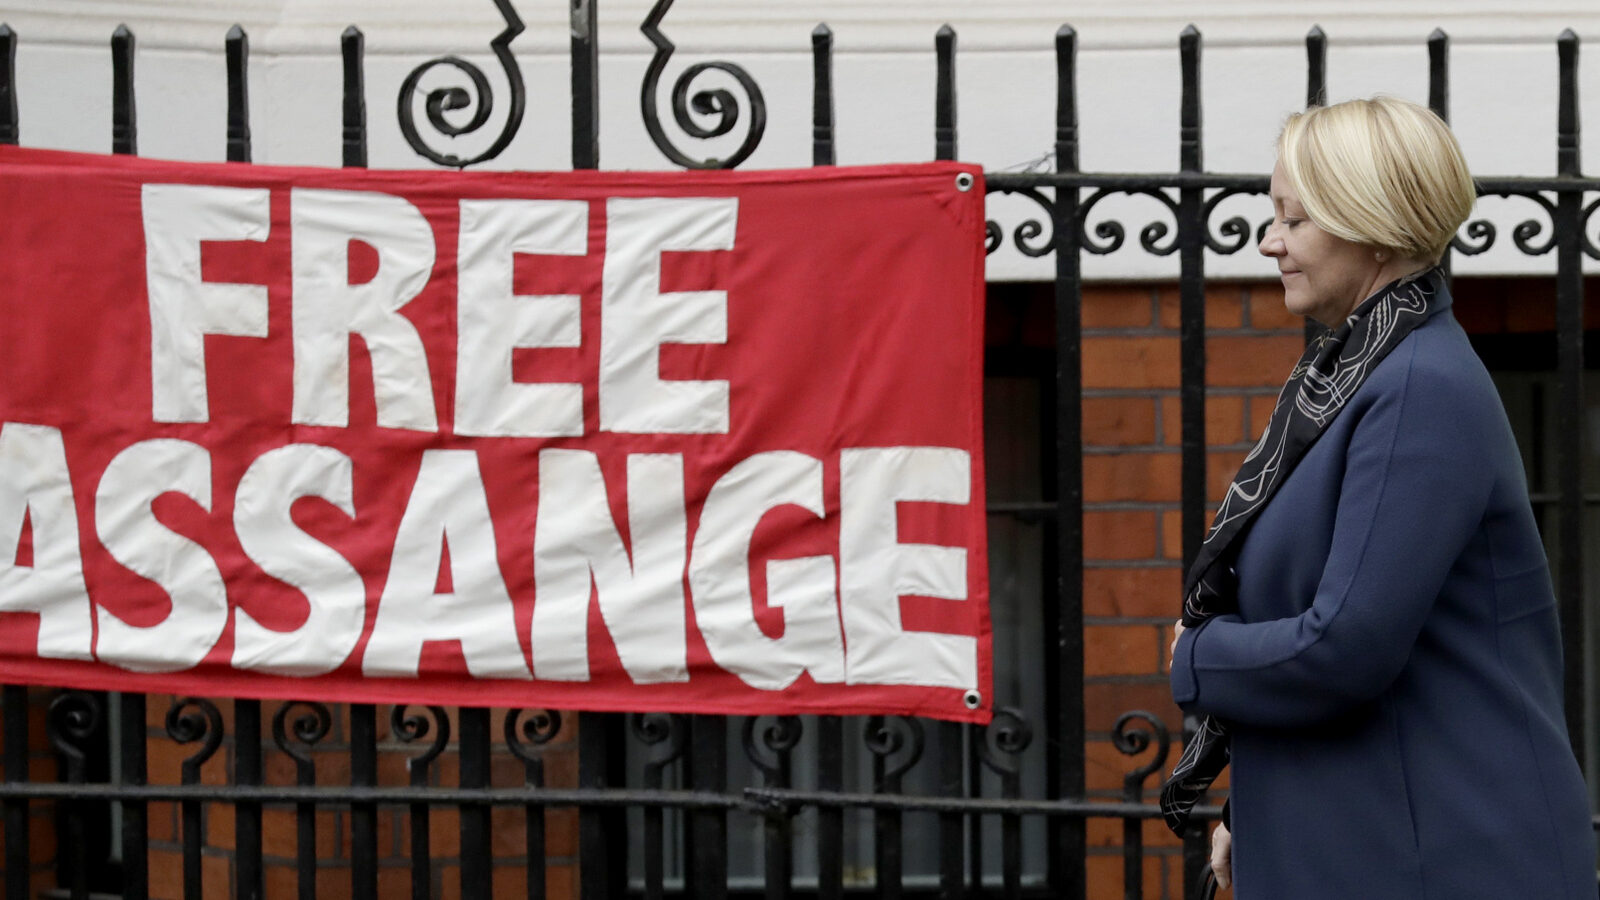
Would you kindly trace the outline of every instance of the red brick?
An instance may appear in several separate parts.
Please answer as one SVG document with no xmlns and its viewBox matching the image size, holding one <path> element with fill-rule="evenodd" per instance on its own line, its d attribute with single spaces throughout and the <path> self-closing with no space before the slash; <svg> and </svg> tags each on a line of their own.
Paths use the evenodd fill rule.
<svg viewBox="0 0 1600 900">
<path fill-rule="evenodd" d="M 501 864 L 495 866 L 492 872 L 492 888 L 494 897 L 509 900 L 513 898 L 525 898 L 527 894 L 528 873 L 526 867 L 520 863 L 513 865 Z"/>
<path fill-rule="evenodd" d="M 57 849 L 57 833 L 55 825 L 55 803 L 50 801 L 30 805 L 30 817 L 28 821 L 30 852 L 35 860 L 55 858 Z"/>
<path fill-rule="evenodd" d="M 165 717 L 173 699 L 173 695 L 167 694 L 148 694 L 146 698 L 145 708 L 146 712 L 145 720 L 147 727 L 152 734 L 165 734 Z"/>
<path fill-rule="evenodd" d="M 316 870 L 314 878 L 314 895 L 320 900 L 345 900 L 351 896 L 351 873 L 346 867 L 326 867 Z M 299 872 L 294 866 L 272 865 L 264 869 L 265 895 L 270 898 L 298 896 Z M 404 893 L 397 895 L 381 894 L 385 896 L 409 896 Z"/>
<path fill-rule="evenodd" d="M 236 812 L 233 804 L 214 803 L 205 805 L 205 841 L 210 846 L 230 851 L 235 849 L 235 820 Z M 268 839 L 271 835 L 264 835 L 264 839 Z M 267 810 L 262 814 L 267 816 Z"/>
<path fill-rule="evenodd" d="M 1138 675 L 1156 672 L 1161 662 L 1161 649 L 1158 645 L 1162 637 L 1162 627 L 1153 625 L 1101 626 L 1092 625 L 1084 627 L 1084 673 L 1086 677 L 1110 675 Z"/>
<path fill-rule="evenodd" d="M 1207 385 L 1227 387 L 1275 387 L 1281 385 L 1304 350 L 1304 338 L 1294 335 L 1265 337 L 1224 337 L 1210 338 L 1206 342 Z"/>
<path fill-rule="evenodd" d="M 1090 389 L 1113 388 L 1131 389 L 1154 388 L 1174 388 L 1179 386 L 1178 343 L 1176 338 L 1160 337 L 1088 337 L 1083 340 L 1082 378 L 1084 387 Z"/>
<path fill-rule="evenodd" d="M 279 808 L 263 809 L 262 821 L 263 855 L 289 860 L 297 859 L 298 847 L 298 812 L 292 808 Z M 315 836 L 315 851 L 318 859 L 331 859 L 337 856 L 339 845 L 339 836 L 335 821 L 335 812 L 331 809 L 323 809 L 314 814 Z"/>
<path fill-rule="evenodd" d="M 1182 529 L 1181 511 L 1177 510 L 1165 510 L 1160 515 L 1161 537 L 1161 556 L 1166 559 L 1173 560 L 1181 560 L 1183 556 Z"/>
<path fill-rule="evenodd" d="M 1113 818 L 1094 817 L 1086 820 L 1086 843 L 1089 848 L 1114 848 L 1121 846 L 1122 824 L 1119 819 Z"/>
<path fill-rule="evenodd" d="M 1114 729 L 1116 721 L 1125 713 L 1140 711 L 1151 713 L 1166 723 L 1175 747 L 1181 730 L 1181 714 L 1171 699 L 1169 679 L 1163 674 L 1144 681 L 1107 680 L 1089 681 L 1084 688 L 1085 724 L 1088 731 L 1109 733 Z"/>
<path fill-rule="evenodd" d="M 1223 394 L 1219 395 L 1208 395 L 1206 399 L 1206 437 L 1208 445 L 1219 445 L 1240 443 L 1248 439 L 1244 431 L 1244 417 L 1245 397 L 1234 394 Z"/>
<path fill-rule="evenodd" d="M 1119 851 L 1123 844 L 1124 822 L 1120 818 L 1096 817 L 1087 820 L 1087 845 L 1092 848 L 1111 848 Z M 1182 842 L 1165 824 L 1161 818 L 1142 820 L 1138 831 L 1146 848 L 1163 847 L 1181 847 Z M 1145 802 L 1150 802 L 1158 789 L 1161 773 L 1156 773 L 1146 780 Z M 1147 888 L 1150 875 L 1146 872 Z M 1166 897 L 1157 892 L 1156 897 Z"/>
<path fill-rule="evenodd" d="M 60 760 L 53 754 L 37 750 L 30 753 L 28 764 L 29 780 L 36 783 L 56 781 L 59 777 Z"/>
<path fill-rule="evenodd" d="M 460 855 L 460 820 L 457 810 L 448 807 L 436 806 L 431 811 L 429 825 L 430 853 L 435 857 L 454 857 Z"/>
<path fill-rule="evenodd" d="M 1154 512 L 1136 510 L 1115 510 L 1111 511 L 1090 511 L 1084 513 L 1084 557 L 1091 559 L 1146 559 L 1155 555 L 1156 549 L 1155 533 L 1156 519 Z"/>
<path fill-rule="evenodd" d="M 575 742 L 565 742 L 558 737 L 556 745 L 549 747 L 544 754 L 546 786 L 554 788 L 567 787 L 574 788 L 578 786 L 578 756 Z M 570 732 L 576 733 L 575 719 Z"/>
<path fill-rule="evenodd" d="M 177 823 L 177 803 L 150 803 L 147 808 L 147 834 L 150 841 L 174 841 L 178 840 Z"/>
<path fill-rule="evenodd" d="M 301 752 L 310 752 L 315 783 L 325 786 L 350 784 L 350 760 L 348 747 L 311 752 L 304 743 L 291 742 L 290 746 Z M 298 783 L 298 763 L 293 757 L 274 746 L 265 756 L 263 771 L 264 783 L 270 785 L 294 785 Z"/>
<path fill-rule="evenodd" d="M 1251 285 L 1248 289 L 1250 316 L 1250 327 L 1259 330 L 1293 330 L 1303 332 L 1305 318 L 1289 312 L 1285 304 L 1281 283 L 1273 282 L 1265 282 Z"/>
<path fill-rule="evenodd" d="M 1213 451 L 1207 455 L 1207 498 L 1210 503 L 1220 503 L 1248 452 L 1249 451 Z"/>
<path fill-rule="evenodd" d="M 1221 284 L 1208 287 L 1205 298 L 1206 329 L 1237 329 L 1243 326 L 1243 308 L 1246 289 L 1236 285 Z M 1175 284 L 1161 287 L 1159 294 L 1159 323 L 1161 328 L 1175 330 L 1180 328 L 1180 290 Z"/>
<path fill-rule="evenodd" d="M 1162 444 L 1173 447 L 1181 447 L 1182 431 L 1182 405 L 1180 397 L 1173 395 L 1160 398 L 1160 410 L 1162 433 Z"/>
<path fill-rule="evenodd" d="M 1151 398 L 1137 397 L 1087 397 L 1082 400 L 1083 441 L 1086 446 L 1122 446 L 1151 444 L 1155 442 L 1155 403 Z"/>
<path fill-rule="evenodd" d="M 312 755 L 316 783 L 320 785 L 333 786 L 349 785 L 351 781 L 351 758 L 348 744 L 324 749 Z"/>
<path fill-rule="evenodd" d="M 1249 417 L 1249 438 L 1251 442 L 1258 440 L 1261 434 L 1265 432 L 1277 400 L 1277 394 L 1261 395 L 1251 397 L 1249 403 L 1250 410 Z"/>
<path fill-rule="evenodd" d="M 1173 614 L 1180 601 L 1182 573 L 1177 567 L 1145 568 L 1089 568 L 1084 573 L 1084 605 L 1086 615 L 1113 617 L 1158 617 Z"/>
<path fill-rule="evenodd" d="M 578 867 L 574 864 L 548 866 L 546 875 L 547 897 L 551 900 L 578 900 L 580 881 L 578 875 Z"/>
<path fill-rule="evenodd" d="M 222 900 L 235 895 L 231 884 L 231 867 L 229 859 L 221 856 L 203 855 L 201 861 L 202 898 Z"/>
<path fill-rule="evenodd" d="M 459 757 L 457 753 L 459 742 L 452 742 L 449 746 L 447 751 L 431 763 L 430 767 L 435 774 L 436 784 L 455 786 L 460 785 L 460 776 Z M 459 730 L 452 727 L 452 734 L 459 735 Z"/>
<path fill-rule="evenodd" d="M 175 851 L 151 850 L 148 855 L 149 895 L 153 900 L 179 900 L 183 895 L 183 869 L 181 852 Z"/>
<path fill-rule="evenodd" d="M 1094 854 L 1087 860 L 1088 900 L 1121 900 L 1124 896 L 1123 857 L 1119 849 L 1113 854 Z M 1178 859 L 1181 864 L 1181 857 L 1171 857 L 1146 855 L 1141 864 L 1142 885 L 1141 896 L 1147 900 L 1165 900 L 1183 895 L 1180 881 L 1169 884 L 1163 881 L 1163 871 L 1168 865 L 1170 859 Z"/>
<path fill-rule="evenodd" d="M 379 869 L 378 873 L 377 896 L 387 898 L 412 897 L 412 875 L 409 866 L 384 866 Z"/>
<path fill-rule="evenodd" d="M 1178 452 L 1148 453 L 1087 454 L 1083 458 L 1084 501 L 1088 503 L 1124 501 L 1171 501 L 1180 498 L 1181 460 Z"/>
<path fill-rule="evenodd" d="M 1083 328 L 1145 328 L 1151 326 L 1153 289 L 1148 285 L 1105 285 L 1086 288 L 1082 293 L 1081 324 Z"/>
<path fill-rule="evenodd" d="M 579 820 L 577 808 L 547 808 L 546 815 L 546 842 L 545 851 L 546 857 L 575 857 L 578 851 L 578 834 Z"/>
<path fill-rule="evenodd" d="M 502 806 L 491 809 L 491 854 L 496 857 L 525 857 L 527 849 L 527 811 L 521 807 Z"/>
<path fill-rule="evenodd" d="M 377 781 L 379 785 L 410 785 L 410 775 L 408 763 L 412 755 L 422 753 L 422 747 L 414 748 L 407 748 L 406 752 L 395 750 L 380 751 L 378 758 Z"/>
<path fill-rule="evenodd" d="M 1235 394 L 1207 394 L 1205 404 L 1206 442 L 1208 446 L 1240 443 L 1244 439 L 1242 427 L 1245 397 Z M 1181 398 L 1177 396 L 1161 397 L 1162 444 L 1180 448 L 1182 437 Z"/>
</svg>

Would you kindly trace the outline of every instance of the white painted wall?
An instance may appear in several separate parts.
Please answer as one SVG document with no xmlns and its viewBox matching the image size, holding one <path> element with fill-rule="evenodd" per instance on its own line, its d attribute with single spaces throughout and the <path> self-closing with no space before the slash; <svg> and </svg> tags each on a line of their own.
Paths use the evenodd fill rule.
<svg viewBox="0 0 1600 900">
<path fill-rule="evenodd" d="M 929 159 L 933 152 L 933 32 L 945 21 L 957 28 L 960 155 L 992 170 L 1019 169 L 1044 158 L 1053 144 L 1054 31 L 1067 22 L 1078 30 L 1081 164 L 1086 171 L 1158 171 L 1177 167 L 1178 32 L 1191 21 L 1202 30 L 1205 165 L 1213 171 L 1265 173 L 1279 122 L 1305 99 L 1304 33 L 1318 23 L 1329 35 L 1328 81 L 1332 100 L 1382 91 L 1426 102 L 1426 37 L 1436 25 L 1451 35 L 1453 120 L 1474 170 L 1484 174 L 1551 174 L 1555 167 L 1556 37 L 1567 26 L 1589 42 L 1600 38 L 1600 4 L 1590 0 L 1546 0 L 1513 7 L 1498 0 L 1340 0 L 1183 2 L 1179 0 L 1009 0 L 987 3 L 895 0 L 678 0 L 662 28 L 679 47 L 665 83 L 693 61 L 724 59 L 745 66 L 766 94 L 768 134 L 746 167 L 806 166 L 810 160 L 810 31 L 824 20 L 834 29 L 838 155 L 843 165 Z M 375 167 L 427 167 L 401 139 L 394 110 L 400 82 L 418 64 L 448 52 L 475 61 L 504 94 L 504 81 L 486 45 L 503 26 L 491 0 L 31 0 L 0 2 L 0 18 L 19 33 L 17 72 L 23 144 L 103 152 L 109 150 L 110 32 L 125 21 L 136 33 L 140 151 L 149 156 L 220 161 L 224 151 L 223 34 L 234 21 L 246 27 L 251 43 L 250 97 L 257 163 L 339 164 L 339 33 L 352 22 L 366 33 L 371 162 Z M 525 124 L 495 168 L 560 169 L 569 167 L 568 18 L 563 0 L 518 0 L 528 30 L 513 44 L 529 89 Z M 608 168 L 668 168 L 646 135 L 639 111 L 639 86 L 652 50 L 638 29 L 651 0 L 600 0 L 601 164 Z M 1172 278 L 1177 257 L 1154 258 L 1137 247 L 1136 233 L 1146 222 L 1171 219 L 1149 198 L 1111 198 L 1099 210 L 1127 225 L 1130 242 L 1116 254 L 1085 259 L 1090 278 Z M 1490 254 L 1456 261 L 1460 273 L 1553 272 L 1553 256 L 1529 259 L 1510 246 L 1509 231 L 1520 220 L 1541 215 L 1529 201 L 1485 200 L 1479 210 L 1499 226 L 1502 237 Z M 989 260 L 992 279 L 1049 278 L 1050 262 L 1023 258 L 1008 246 Z M 1245 277 L 1269 274 L 1261 259 L 1248 251 L 1207 260 L 1211 273 Z M 1600 123 L 1600 66 L 1579 56 L 1584 119 Z M 995 196 L 990 214 L 1009 229 L 1036 212 L 1027 201 Z M 1259 221 L 1268 215 L 1264 200 L 1241 197 L 1222 207 Z M 484 133 L 459 140 L 458 154 L 486 146 L 502 121 L 499 110 Z M 1600 138 L 1584 146 L 1585 171 L 1600 169 Z M 724 142 L 687 150 L 724 156 L 737 140 Z"/>
</svg>

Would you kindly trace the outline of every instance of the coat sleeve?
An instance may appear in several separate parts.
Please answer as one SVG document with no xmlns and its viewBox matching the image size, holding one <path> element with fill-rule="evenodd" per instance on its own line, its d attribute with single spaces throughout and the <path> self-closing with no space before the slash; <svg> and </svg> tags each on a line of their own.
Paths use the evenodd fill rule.
<svg viewBox="0 0 1600 900">
<path fill-rule="evenodd" d="M 1397 369 L 1375 372 L 1365 387 L 1376 389 L 1361 415 L 1350 435 L 1329 556 L 1312 602 L 1304 613 L 1292 618 L 1246 623 L 1236 616 L 1218 617 L 1182 634 L 1171 665 L 1174 698 L 1186 709 L 1262 727 L 1295 727 L 1328 719 L 1380 695 L 1400 673 L 1451 568 L 1478 527 L 1487 507 L 1493 475 L 1480 456 L 1495 443 L 1488 425 L 1499 406 L 1481 403 L 1472 390 L 1447 372 L 1420 371 L 1414 344 Z"/>
</svg>

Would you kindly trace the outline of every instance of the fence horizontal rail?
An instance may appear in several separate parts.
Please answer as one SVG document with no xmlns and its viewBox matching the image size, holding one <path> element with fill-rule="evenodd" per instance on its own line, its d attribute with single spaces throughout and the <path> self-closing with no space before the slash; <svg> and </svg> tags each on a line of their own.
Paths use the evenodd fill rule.
<svg viewBox="0 0 1600 900">
<path fill-rule="evenodd" d="M 1155 804 L 1125 803 L 1088 800 L 1040 800 L 809 791 L 748 787 L 741 794 L 700 791 L 611 789 L 354 787 L 314 786 L 121 785 L 105 783 L 0 783 L 0 799 L 121 801 L 126 802 L 181 802 L 343 805 L 354 803 L 384 805 L 424 804 L 446 806 L 469 804 L 556 807 L 638 807 L 723 810 L 765 814 L 804 807 L 845 808 L 979 815 L 992 814 L 1086 818 L 1157 819 L 1163 814 Z M 1196 808 L 1197 818 L 1216 819 L 1221 811 L 1217 805 Z"/>
<path fill-rule="evenodd" d="M 1193 172 L 1110 173 L 1100 172 L 1014 172 L 999 171 L 985 173 L 985 183 L 990 189 L 1003 191 L 1047 187 L 1070 187 L 1118 189 L 1178 188 L 1221 189 L 1244 192 L 1267 193 L 1270 185 L 1270 176 L 1231 173 Z M 1600 191 L 1600 176 L 1554 175 L 1550 176 L 1498 176 L 1473 178 L 1481 194 L 1516 193 L 1542 191 L 1562 192 L 1583 191 Z"/>
<path fill-rule="evenodd" d="M 741 794 L 671 790 L 508 788 L 473 789 L 397 787 L 269 786 L 143 785 L 40 783 L 0 783 L 0 799 L 21 798 L 37 800 L 103 800 L 133 802 L 186 802 L 292 804 L 343 805 L 353 803 L 455 805 L 533 805 L 549 807 L 639 807 L 722 810 L 766 814 L 802 807 L 885 810 L 976 815 L 991 814 L 1080 818 L 1159 819 L 1163 815 L 1158 805 L 1087 800 L 1043 800 L 830 792 L 748 787 Z M 1220 806 L 1200 806 L 1195 811 L 1196 818 L 1213 821 L 1220 816 Z M 1600 814 L 1592 822 L 1600 830 Z"/>
</svg>

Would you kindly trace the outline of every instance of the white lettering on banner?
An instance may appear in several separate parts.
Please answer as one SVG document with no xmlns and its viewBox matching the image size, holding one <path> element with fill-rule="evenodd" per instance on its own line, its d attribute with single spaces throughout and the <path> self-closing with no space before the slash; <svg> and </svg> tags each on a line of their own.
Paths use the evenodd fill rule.
<svg viewBox="0 0 1600 900">
<path fill-rule="evenodd" d="M 681 455 L 629 454 L 626 466 L 628 544 L 618 532 L 598 456 L 589 450 L 541 450 L 532 551 L 535 593 L 529 635 L 533 671 L 517 635 L 515 610 L 500 568 L 496 535 L 476 451 L 426 449 L 392 545 L 390 567 L 361 663 L 367 677 L 417 677 L 424 643 L 455 641 L 473 678 L 589 681 L 589 606 L 595 602 L 627 676 L 637 685 L 688 681 L 686 600 L 714 663 L 760 691 L 784 691 L 806 672 L 816 683 L 899 684 L 968 688 L 977 686 L 976 637 L 905 630 L 899 614 L 902 596 L 967 599 L 965 548 L 899 543 L 895 509 L 900 502 L 969 503 L 971 462 L 963 450 L 931 446 L 841 450 L 838 592 L 833 558 L 827 555 L 766 561 L 767 604 L 783 611 L 782 635 L 768 638 L 755 620 L 750 575 L 753 536 L 766 514 L 788 505 L 825 517 L 824 462 L 793 450 L 758 453 L 734 465 L 710 488 L 690 546 Z M 193 668 L 217 645 L 230 611 L 223 578 L 205 547 L 159 523 L 150 504 L 165 492 L 183 493 L 209 512 L 212 506 L 211 456 L 199 445 L 174 439 L 148 439 L 126 448 L 108 464 L 95 495 L 95 530 L 112 559 L 157 584 L 171 599 L 170 611 L 154 625 L 132 625 L 90 598 L 85 588 L 62 435 L 54 428 L 5 422 L 0 428 L 0 545 L 14 560 L 25 513 L 33 527 L 34 566 L 0 565 L 0 611 L 39 612 L 39 657 L 89 658 L 91 608 L 99 629 L 93 657 L 135 672 L 170 672 Z M 328 446 L 294 444 L 266 451 L 251 464 L 237 486 L 232 520 L 240 545 L 253 563 L 306 596 L 307 617 L 292 631 L 272 631 L 241 606 L 236 610 L 232 667 L 291 676 L 319 675 L 341 667 L 358 645 L 368 608 L 363 577 L 338 552 L 300 529 L 289 512 L 300 497 L 321 498 L 356 520 L 351 458 Z M 448 546 L 452 591 L 435 594 L 444 545 Z"/>
<path fill-rule="evenodd" d="M 600 428 L 605 431 L 636 433 L 727 433 L 729 429 L 729 383 L 725 380 L 661 380 L 658 348 L 665 343 L 715 344 L 727 341 L 727 308 L 725 291 L 661 292 L 660 255 L 666 251 L 730 250 L 735 244 L 738 198 L 723 198 L 613 198 L 607 201 L 606 252 L 603 269 L 601 343 L 598 379 Z"/>
<path fill-rule="evenodd" d="M 682 456 L 674 454 L 631 454 L 627 461 L 628 521 L 633 553 L 631 564 L 613 520 L 598 459 L 592 452 L 548 449 L 539 453 L 539 489 L 534 538 L 535 598 L 531 629 L 534 672 L 540 680 L 589 681 L 588 613 L 592 591 L 623 666 L 636 684 L 688 681 L 684 588 L 687 536 Z"/>
<path fill-rule="evenodd" d="M 768 604 L 784 610 L 784 630 L 781 638 L 767 638 L 754 619 L 749 564 L 752 538 L 764 514 L 783 505 L 796 505 L 821 518 L 824 514 L 822 461 L 790 450 L 756 454 L 738 463 L 718 480 L 705 500 L 695 539 L 689 575 L 697 625 L 715 662 L 756 689 L 782 691 L 807 670 L 818 683 L 844 681 L 844 659 L 834 587 L 835 573 L 831 556 L 769 561 L 766 568 Z"/>
<path fill-rule="evenodd" d="M 92 659 L 90 605 L 80 556 L 78 520 L 61 431 L 52 427 L 5 422 L 0 425 L 0 611 L 38 613 L 37 656 L 58 659 Z M 15 565 L 25 518 L 31 524 L 32 566 Z"/>
<path fill-rule="evenodd" d="M 460 232 L 458 248 L 457 364 L 454 430 L 456 434 L 507 437 L 577 436 L 583 434 L 583 385 L 576 383 L 515 383 L 512 377 L 512 353 L 516 348 L 579 347 L 581 339 L 581 299 L 579 295 L 519 296 L 513 290 L 514 254 L 586 255 L 588 242 L 588 204 L 582 201 L 544 200 L 463 200 L 460 204 Z"/>
<path fill-rule="evenodd" d="M 204 336 L 208 334 L 266 337 L 268 329 L 268 294 L 265 285 L 202 282 L 201 241 L 266 241 L 270 227 L 269 190 L 172 184 L 145 184 L 142 189 L 147 289 L 151 329 L 152 419 L 157 422 L 209 422 Z"/>
<path fill-rule="evenodd" d="M 235 530 L 244 553 L 266 573 L 299 590 L 306 598 L 308 613 L 299 628 L 279 632 L 261 625 L 242 605 L 236 608 L 233 665 L 237 668 L 295 676 L 311 676 L 337 669 L 355 648 L 361 636 L 365 618 L 365 586 L 358 572 L 342 555 L 301 530 L 290 517 L 291 505 L 303 496 L 327 500 L 353 519 L 353 466 L 349 457 L 335 449 L 309 444 L 294 444 L 269 451 L 254 460 L 239 482 L 233 516 Z"/>
<path fill-rule="evenodd" d="M 155 517 L 151 503 L 164 492 L 181 492 L 209 512 L 212 504 L 210 453 L 195 443 L 171 439 L 152 439 L 135 443 L 116 455 L 103 473 L 96 493 L 95 524 L 101 542 L 114 559 L 133 572 L 155 582 L 171 597 L 171 609 L 161 622 L 146 627 L 128 624 L 101 604 L 94 605 L 98 630 L 96 656 L 103 662 L 140 672 L 172 672 L 194 667 L 212 649 L 228 622 L 228 603 L 223 579 L 212 557 L 201 545 L 164 527 Z"/>
<path fill-rule="evenodd" d="M 846 645 L 846 682 L 853 684 L 915 684 L 969 689 L 978 687 L 976 641 L 972 636 L 905 631 L 900 614 L 900 596 L 912 595 L 963 601 L 968 596 L 965 548 L 898 543 L 896 504 L 911 501 L 965 504 L 970 501 L 971 461 L 967 451 L 933 447 L 848 448 L 841 453 L 841 519 L 840 523 L 841 603 Z"/>
<path fill-rule="evenodd" d="M 378 426 L 423 431 L 437 431 L 431 379 L 422 341 L 414 325 L 398 312 L 427 285 L 436 259 L 432 229 L 419 210 L 403 198 L 374 192 L 300 189 L 290 191 L 294 378 L 292 422 L 299 424 L 347 427 L 349 411 L 349 335 L 361 335 L 370 356 Z M 368 243 L 377 252 L 378 270 L 368 282 L 349 284 L 349 241 Z"/>
<path fill-rule="evenodd" d="M 424 642 L 458 640 L 468 671 L 475 678 L 530 679 L 516 630 L 513 608 L 499 567 L 495 534 L 476 453 L 469 450 L 426 450 L 423 456 L 418 475 L 393 544 L 390 568 L 362 663 L 365 675 L 417 677 Z M 453 593 L 435 594 L 444 542 L 448 541 Z"/>
</svg>

